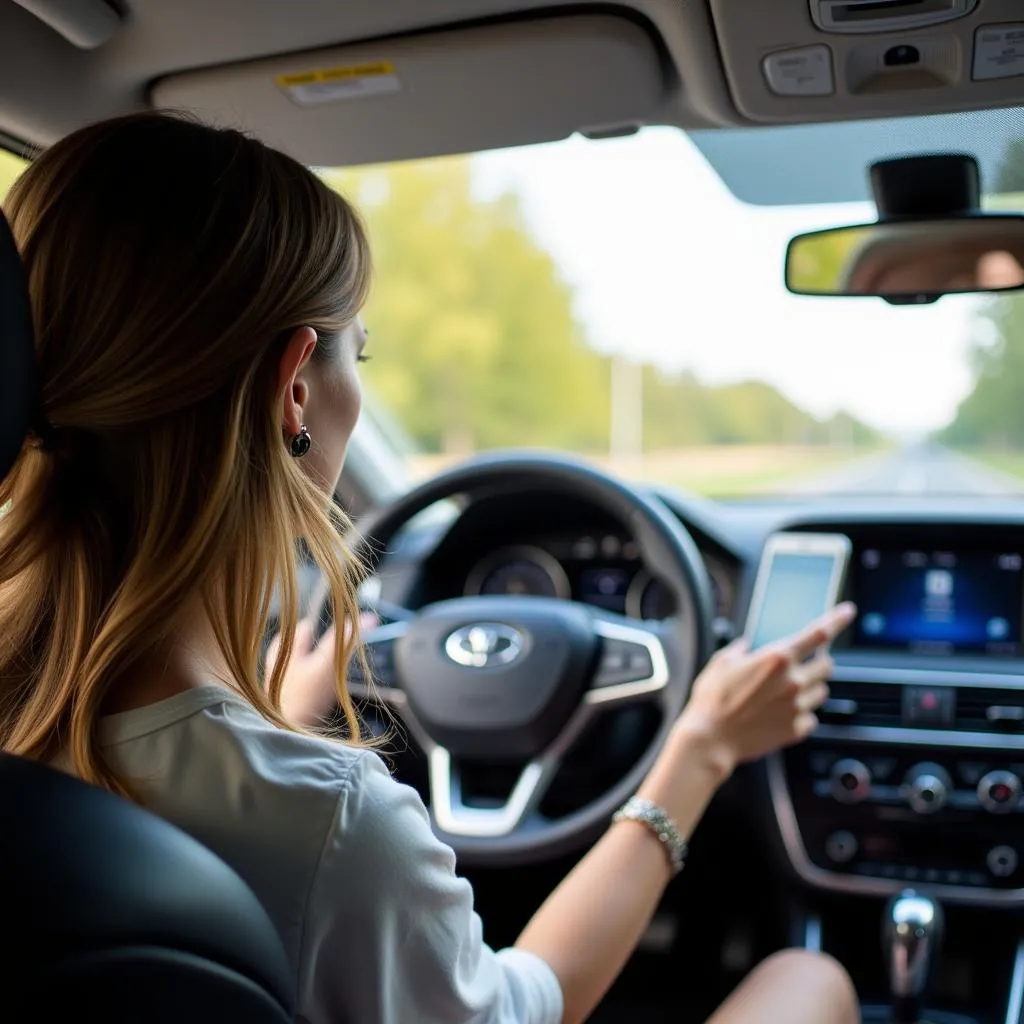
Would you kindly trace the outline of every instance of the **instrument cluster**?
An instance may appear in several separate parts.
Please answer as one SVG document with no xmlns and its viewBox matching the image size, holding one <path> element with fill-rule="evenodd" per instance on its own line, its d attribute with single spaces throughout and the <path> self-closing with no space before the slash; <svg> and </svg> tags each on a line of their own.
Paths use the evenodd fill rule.
<svg viewBox="0 0 1024 1024">
<path fill-rule="evenodd" d="M 574 600 L 639 620 L 662 620 L 675 613 L 675 599 L 659 578 L 643 565 L 638 547 L 630 538 L 610 533 L 550 537 L 500 548 L 485 555 L 468 571 L 463 590 L 465 595 L 526 595 Z M 725 557 L 701 550 L 712 583 L 716 617 L 730 620 L 734 608 L 738 567 L 729 564 Z"/>
</svg>

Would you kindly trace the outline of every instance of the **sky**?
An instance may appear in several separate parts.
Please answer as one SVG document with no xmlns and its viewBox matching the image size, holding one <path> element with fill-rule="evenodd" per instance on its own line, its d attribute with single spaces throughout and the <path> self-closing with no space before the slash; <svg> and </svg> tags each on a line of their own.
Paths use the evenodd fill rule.
<svg viewBox="0 0 1024 1024">
<path fill-rule="evenodd" d="M 654 363 L 666 369 L 688 368 L 709 384 L 756 378 L 772 383 L 802 407 L 823 418 L 842 408 L 894 436 L 910 437 L 945 425 L 970 387 L 968 346 L 977 333 L 977 297 L 951 296 L 927 307 L 894 307 L 874 298 L 841 299 L 796 297 L 783 286 L 783 257 L 789 237 L 801 231 L 874 220 L 874 208 L 867 203 L 789 207 L 754 207 L 736 199 L 682 131 L 654 127 L 629 138 L 596 142 L 575 138 L 548 145 L 480 154 L 473 158 L 477 189 L 486 196 L 510 188 L 520 195 L 531 231 L 553 255 L 576 292 L 578 313 L 594 346 Z"/>
</svg>

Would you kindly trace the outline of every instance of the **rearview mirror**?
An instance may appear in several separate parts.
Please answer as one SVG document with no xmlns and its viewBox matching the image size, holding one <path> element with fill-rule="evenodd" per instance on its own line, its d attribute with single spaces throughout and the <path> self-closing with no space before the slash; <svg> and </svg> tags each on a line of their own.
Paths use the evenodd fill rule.
<svg viewBox="0 0 1024 1024">
<path fill-rule="evenodd" d="M 787 289 L 796 294 L 826 296 L 876 296 L 895 303 L 928 303 L 946 294 L 1003 291 L 1024 288 L 1024 215 L 981 215 L 933 220 L 907 220 L 841 227 L 797 236 L 788 244 L 785 273 Z"/>
</svg>

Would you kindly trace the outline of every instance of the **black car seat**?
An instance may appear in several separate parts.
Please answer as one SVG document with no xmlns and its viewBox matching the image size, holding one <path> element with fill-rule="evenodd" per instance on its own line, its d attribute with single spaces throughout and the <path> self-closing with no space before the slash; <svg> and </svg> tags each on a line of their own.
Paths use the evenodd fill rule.
<svg viewBox="0 0 1024 1024">
<path fill-rule="evenodd" d="M 6 938 L 0 962 L 0 1020 L 27 1023 L 93 1020 L 107 1024 L 285 1024 L 292 1019 L 293 982 L 281 942 L 264 909 L 244 882 L 209 850 L 158 817 L 57 770 L 0 753 L 0 873 L 5 891 L 0 906 L 0 927 Z M 0 479 L 10 470 L 30 426 L 37 395 L 32 329 L 24 272 L 6 220 L 0 213 Z"/>
</svg>

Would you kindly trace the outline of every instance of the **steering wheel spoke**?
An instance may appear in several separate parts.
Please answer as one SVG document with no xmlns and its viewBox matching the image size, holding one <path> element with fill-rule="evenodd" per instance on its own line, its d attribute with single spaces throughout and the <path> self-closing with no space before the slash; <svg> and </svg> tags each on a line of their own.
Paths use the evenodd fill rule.
<svg viewBox="0 0 1024 1024">
<path fill-rule="evenodd" d="M 522 768 L 506 800 L 491 806 L 471 806 L 464 802 L 463 777 L 459 764 L 446 748 L 435 746 L 428 753 L 429 783 L 432 814 L 439 829 L 452 836 L 495 839 L 505 837 L 521 830 L 536 810 L 558 769 L 558 759 L 551 755 L 531 760 Z"/>
<path fill-rule="evenodd" d="M 670 667 L 660 632 L 655 628 L 602 617 L 595 617 L 594 630 L 600 641 L 600 652 L 594 672 L 584 698 L 585 704 L 605 706 L 655 698 L 664 692 L 671 678 Z"/>
<path fill-rule="evenodd" d="M 403 618 L 367 630 L 362 637 L 363 652 L 372 677 L 367 681 L 361 660 L 354 656 L 349 663 L 348 674 L 348 688 L 353 697 L 360 699 L 374 699 L 394 705 L 399 705 L 404 702 L 404 694 L 398 684 L 395 662 L 395 649 L 397 642 L 408 632 L 409 622 Z"/>
</svg>

